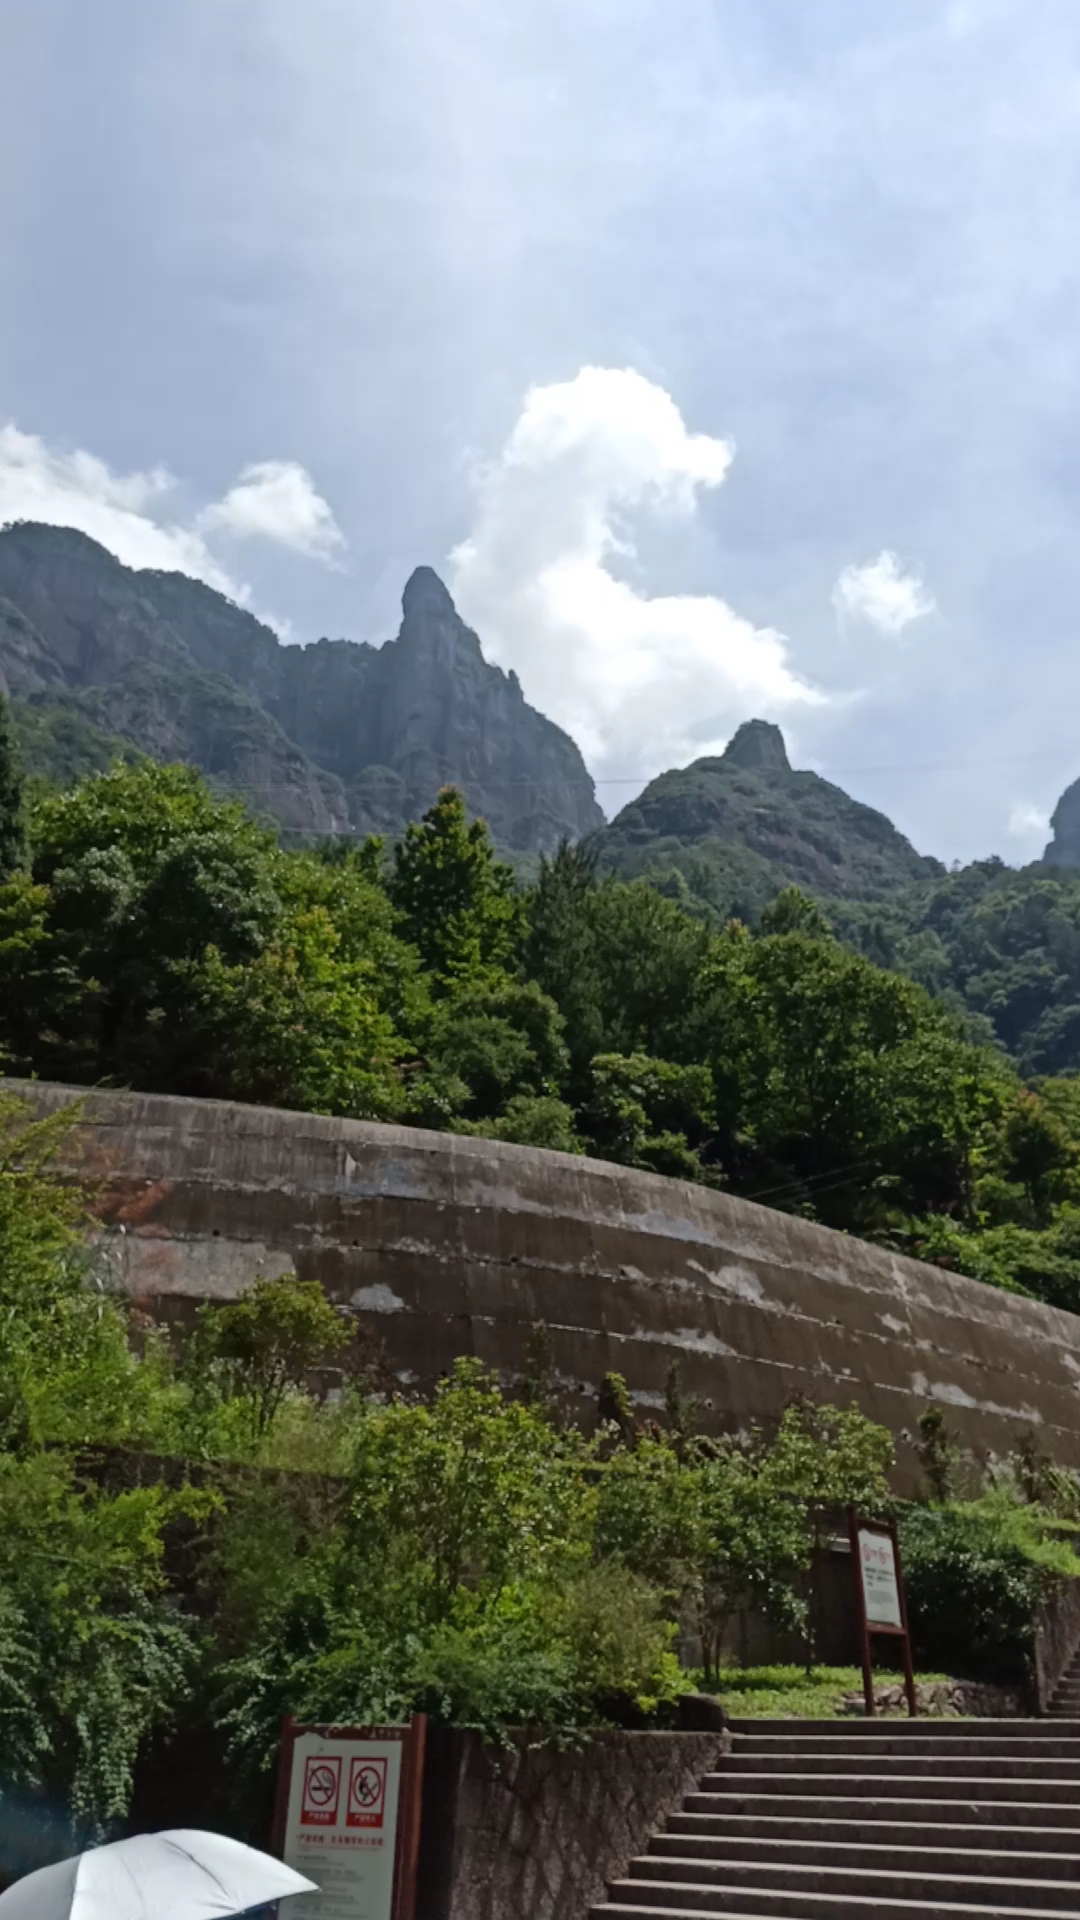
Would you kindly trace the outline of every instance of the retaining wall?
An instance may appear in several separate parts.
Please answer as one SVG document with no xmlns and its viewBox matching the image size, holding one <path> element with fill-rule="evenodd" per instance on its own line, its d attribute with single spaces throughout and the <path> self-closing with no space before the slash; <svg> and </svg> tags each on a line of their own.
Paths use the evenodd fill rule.
<svg viewBox="0 0 1080 1920">
<path fill-rule="evenodd" d="M 963 1445 L 982 1460 L 1006 1453 L 1029 1428 L 1058 1462 L 1080 1467 L 1080 1319 L 774 1211 L 692 1185 L 591 1160 L 464 1137 L 230 1104 L 157 1096 L 77 1090 L 35 1083 L 19 1087 L 39 1113 L 82 1100 L 82 1117 L 64 1148 L 67 1165 L 94 1184 L 105 1256 L 117 1281 L 155 1314 L 189 1314 L 200 1299 L 236 1297 L 257 1278 L 294 1268 L 350 1308 L 389 1380 L 427 1387 L 461 1354 L 475 1354 L 510 1381 L 523 1372 L 530 1327 L 543 1320 L 550 1330 L 560 1389 L 575 1418 L 593 1420 L 598 1384 L 609 1369 L 624 1374 L 639 1412 L 660 1410 L 671 1361 L 714 1430 L 774 1421 L 794 1394 L 858 1406 L 899 1438 L 898 1491 L 913 1491 L 918 1473 L 910 1440 L 920 1412 L 931 1398 L 943 1406 Z"/>
</svg>

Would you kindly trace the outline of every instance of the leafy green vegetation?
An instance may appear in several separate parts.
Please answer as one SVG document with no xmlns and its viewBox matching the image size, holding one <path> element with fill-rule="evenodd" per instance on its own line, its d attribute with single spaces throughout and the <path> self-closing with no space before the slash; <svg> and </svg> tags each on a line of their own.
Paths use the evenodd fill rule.
<svg viewBox="0 0 1080 1920">
<path fill-rule="evenodd" d="M 753 924 L 782 887 L 793 884 L 811 893 L 844 898 L 890 898 L 897 887 L 940 871 L 936 862 L 921 857 L 887 819 L 814 773 L 792 770 L 779 728 L 752 720 L 738 728 L 724 753 L 660 775 L 597 837 L 605 866 L 625 878 L 644 877 L 679 904 L 715 926 L 734 916 Z"/>
<path fill-rule="evenodd" d="M 1053 1076 L 1080 1069 L 1080 873 L 1036 864 L 1017 872 L 995 858 L 898 890 L 888 901 L 825 903 L 836 935 L 879 965 L 890 967 L 920 982 L 1015 1059 L 1024 1073 Z"/>
<path fill-rule="evenodd" d="M 672 1370 L 664 1421 L 638 1421 L 617 1374 L 601 1384 L 598 1430 L 590 1436 L 560 1421 L 542 1327 L 535 1330 L 524 1378 L 508 1391 L 475 1360 L 460 1359 L 430 1399 L 382 1394 L 354 1361 L 349 1317 L 292 1274 L 259 1282 L 240 1301 L 203 1307 L 188 1333 L 148 1330 L 84 1247 L 81 1197 L 49 1170 L 66 1121 L 28 1122 L 10 1096 L 3 1107 L 0 1171 L 0 1699 L 0 1868 L 32 1865 L 33 1809 L 52 1808 L 54 1855 L 122 1822 L 149 1748 L 167 1753 L 171 1794 L 184 1793 L 184 1768 L 216 1766 L 215 1823 L 253 1835 L 253 1809 L 275 1760 L 282 1713 L 320 1721 L 389 1721 L 417 1709 L 500 1740 L 519 1725 L 558 1743 L 604 1725 L 670 1724 L 696 1678 L 676 1657 L 679 1646 L 700 1647 L 706 1683 L 736 1712 L 832 1712 L 857 1682 L 845 1669 L 786 1670 L 734 1673 L 723 1665 L 727 1628 L 738 1610 L 754 1607 L 778 1626 L 806 1634 L 806 1580 L 822 1515 L 851 1500 L 869 1512 L 889 1509 L 890 1437 L 855 1410 L 793 1403 L 774 1433 L 705 1438 Z M 1080 1572 L 1070 1544 L 1079 1488 L 1029 1446 L 975 1499 L 953 1498 L 954 1453 L 943 1420 L 924 1420 L 924 1466 L 945 1503 L 900 1510 L 911 1608 L 924 1652 L 956 1670 L 1020 1671 L 1030 1645 L 1032 1610 L 1062 1575 Z M 328 1368 L 338 1392 L 322 1398 Z M 183 1742 L 196 1728 L 198 1760 Z"/>
<path fill-rule="evenodd" d="M 828 1718 L 847 1710 L 845 1705 L 851 1698 L 862 1699 L 863 1679 L 861 1668 L 817 1666 L 810 1669 L 788 1665 L 774 1665 L 754 1668 L 727 1668 L 717 1675 L 715 1689 L 731 1718 Z M 946 1679 L 946 1675 L 919 1669 L 920 1684 Z"/>
<path fill-rule="evenodd" d="M 634 1167 L 718 1186 L 1063 1305 L 1080 1304 L 1080 1084 L 1044 1076 L 1025 1086 L 1000 1051 L 927 990 L 834 937 L 819 905 L 793 888 L 773 899 L 754 933 L 737 921 L 710 929 L 645 883 L 604 876 L 590 850 L 563 848 L 522 888 L 452 789 L 388 853 L 379 840 L 291 852 L 235 804 L 212 794 L 194 770 L 142 761 L 90 776 L 63 792 L 38 786 L 8 801 L 19 861 L 0 882 L 0 1054 L 10 1070 L 84 1084 L 111 1083 L 418 1124 L 609 1158 Z"/>
</svg>

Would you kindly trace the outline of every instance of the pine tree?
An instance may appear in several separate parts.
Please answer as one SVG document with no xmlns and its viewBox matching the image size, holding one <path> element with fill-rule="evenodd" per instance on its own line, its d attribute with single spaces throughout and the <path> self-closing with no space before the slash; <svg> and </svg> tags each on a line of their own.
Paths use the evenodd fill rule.
<svg viewBox="0 0 1080 1920">
<path fill-rule="evenodd" d="M 0 692 L 0 879 L 4 878 L 20 865 L 24 852 L 21 810 L 22 782 L 14 730 L 9 707 L 4 695 Z"/>
</svg>

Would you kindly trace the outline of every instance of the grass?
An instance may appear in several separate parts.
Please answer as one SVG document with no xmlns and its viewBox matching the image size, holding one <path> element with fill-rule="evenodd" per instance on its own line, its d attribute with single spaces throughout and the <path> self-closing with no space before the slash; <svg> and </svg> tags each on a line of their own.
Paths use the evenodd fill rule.
<svg viewBox="0 0 1080 1920">
<path fill-rule="evenodd" d="M 732 1718 L 829 1717 L 840 1712 L 845 1695 L 862 1692 L 862 1672 L 854 1667 L 817 1667 L 808 1672 L 799 1666 L 772 1666 L 722 1671 L 718 1682 L 706 1689 L 718 1695 Z M 875 1680 L 878 1685 L 900 1683 L 901 1674 L 876 1669 Z M 919 1682 L 945 1681 L 945 1674 L 919 1672 L 916 1677 Z"/>
</svg>

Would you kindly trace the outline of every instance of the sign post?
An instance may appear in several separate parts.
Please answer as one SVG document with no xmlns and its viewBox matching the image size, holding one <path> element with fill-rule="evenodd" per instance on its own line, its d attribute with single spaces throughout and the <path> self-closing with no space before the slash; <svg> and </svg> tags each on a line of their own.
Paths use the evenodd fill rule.
<svg viewBox="0 0 1080 1920">
<path fill-rule="evenodd" d="M 320 1891 L 292 1899 L 290 1920 L 413 1920 L 415 1899 L 425 1728 L 424 1716 L 414 1715 L 409 1725 L 365 1728 L 296 1725 L 289 1716 L 283 1724 L 273 1836 L 274 1852 L 316 1883 Z"/>
<path fill-rule="evenodd" d="M 871 1652 L 871 1634 L 884 1634 L 900 1639 L 909 1716 L 915 1718 L 917 1711 L 914 1675 L 896 1523 L 861 1520 L 854 1507 L 848 1507 L 848 1523 L 866 1711 L 870 1718 L 876 1713 Z"/>
</svg>

